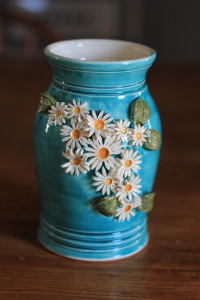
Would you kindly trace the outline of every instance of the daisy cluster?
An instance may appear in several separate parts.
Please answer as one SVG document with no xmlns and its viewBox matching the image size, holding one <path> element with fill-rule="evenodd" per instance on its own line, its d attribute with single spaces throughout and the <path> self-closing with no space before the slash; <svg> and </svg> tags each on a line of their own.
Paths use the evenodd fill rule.
<svg viewBox="0 0 200 300">
<path fill-rule="evenodd" d="M 65 169 L 65 172 L 74 175 L 85 174 L 89 171 L 93 171 L 93 185 L 97 192 L 101 192 L 103 196 L 115 196 L 119 203 L 119 207 L 116 212 L 115 216 L 120 221 L 129 220 L 131 215 L 135 214 L 133 210 L 135 208 L 141 206 L 141 198 L 139 197 L 141 186 L 141 180 L 137 174 L 140 167 L 142 157 L 134 147 L 143 145 L 147 137 L 145 128 L 139 124 L 131 128 L 131 122 L 127 120 L 121 120 L 114 122 L 110 114 L 106 114 L 103 110 L 98 113 L 88 110 L 86 102 L 79 102 L 73 99 L 72 103 L 66 104 L 62 102 L 56 102 L 48 112 L 49 124 L 62 125 L 61 130 L 62 141 L 66 143 L 66 150 L 62 154 L 68 161 L 60 166 Z"/>
</svg>

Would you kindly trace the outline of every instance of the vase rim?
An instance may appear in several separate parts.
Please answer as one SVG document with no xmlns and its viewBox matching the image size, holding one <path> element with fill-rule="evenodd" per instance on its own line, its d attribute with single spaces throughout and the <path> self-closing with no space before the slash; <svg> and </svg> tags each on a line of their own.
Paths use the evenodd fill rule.
<svg viewBox="0 0 200 300">
<path fill-rule="evenodd" d="M 119 40 L 107 39 L 76 39 L 72 40 L 66 40 L 60 41 L 50 44 L 46 47 L 44 51 L 46 56 L 50 59 L 56 60 L 57 62 L 65 64 L 68 62 L 85 66 L 94 66 L 100 65 L 109 67 L 118 65 L 119 66 L 130 65 L 134 66 L 140 63 L 144 63 L 151 64 L 155 60 L 156 54 L 155 50 L 145 45 L 133 42 Z"/>
</svg>

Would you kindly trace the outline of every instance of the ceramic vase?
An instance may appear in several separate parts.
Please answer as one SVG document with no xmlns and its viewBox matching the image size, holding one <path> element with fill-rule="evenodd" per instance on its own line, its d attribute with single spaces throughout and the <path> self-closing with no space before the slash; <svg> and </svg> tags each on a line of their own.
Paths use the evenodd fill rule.
<svg viewBox="0 0 200 300">
<path fill-rule="evenodd" d="M 145 82 L 146 73 L 156 57 L 155 51 L 146 46 L 130 42 L 111 40 L 87 39 L 56 42 L 46 47 L 45 52 L 47 58 L 53 69 L 53 81 L 47 92 L 42 93 L 35 119 L 34 134 L 34 146 L 37 177 L 41 202 L 41 218 L 38 236 L 42 245 L 53 252 L 67 257 L 81 260 L 96 261 L 117 260 L 139 252 L 148 242 L 147 221 L 147 214 L 152 208 L 154 196 L 153 185 L 159 158 L 161 129 L 159 114 Z"/>
</svg>

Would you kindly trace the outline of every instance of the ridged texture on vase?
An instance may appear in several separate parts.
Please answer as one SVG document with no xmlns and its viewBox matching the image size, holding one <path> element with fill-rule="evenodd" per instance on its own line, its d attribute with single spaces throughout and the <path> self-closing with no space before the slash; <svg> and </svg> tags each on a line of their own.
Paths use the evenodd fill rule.
<svg viewBox="0 0 200 300">
<path fill-rule="evenodd" d="M 41 223 L 38 235 L 41 243 L 50 250 L 64 256 L 73 258 L 78 259 L 94 261 L 99 260 L 103 261 L 108 260 L 113 260 L 122 258 L 133 254 L 138 252 L 146 245 L 148 238 L 146 227 L 146 217 L 143 221 L 136 226 L 134 226 L 128 230 L 112 232 L 110 233 L 94 233 L 74 232 L 66 229 L 62 229 L 56 226 L 41 219 Z"/>
</svg>

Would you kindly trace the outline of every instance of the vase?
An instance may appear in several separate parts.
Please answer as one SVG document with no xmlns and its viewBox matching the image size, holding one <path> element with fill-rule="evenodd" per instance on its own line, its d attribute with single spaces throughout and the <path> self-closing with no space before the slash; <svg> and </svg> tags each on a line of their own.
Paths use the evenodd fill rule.
<svg viewBox="0 0 200 300">
<path fill-rule="evenodd" d="M 161 129 L 159 114 L 145 82 L 146 73 L 156 57 L 155 50 L 140 44 L 125 41 L 94 39 L 79 40 L 63 41 L 51 44 L 45 48 L 45 54 L 53 70 L 53 82 L 47 91 L 42 93 L 35 118 L 34 133 L 34 148 L 37 178 L 39 188 L 41 208 L 41 215 L 38 236 L 42 245 L 51 251 L 66 257 L 80 260 L 95 261 L 117 260 L 135 254 L 145 247 L 148 241 L 147 216 L 153 205 L 154 194 L 153 185 L 159 158 Z"/>
</svg>

